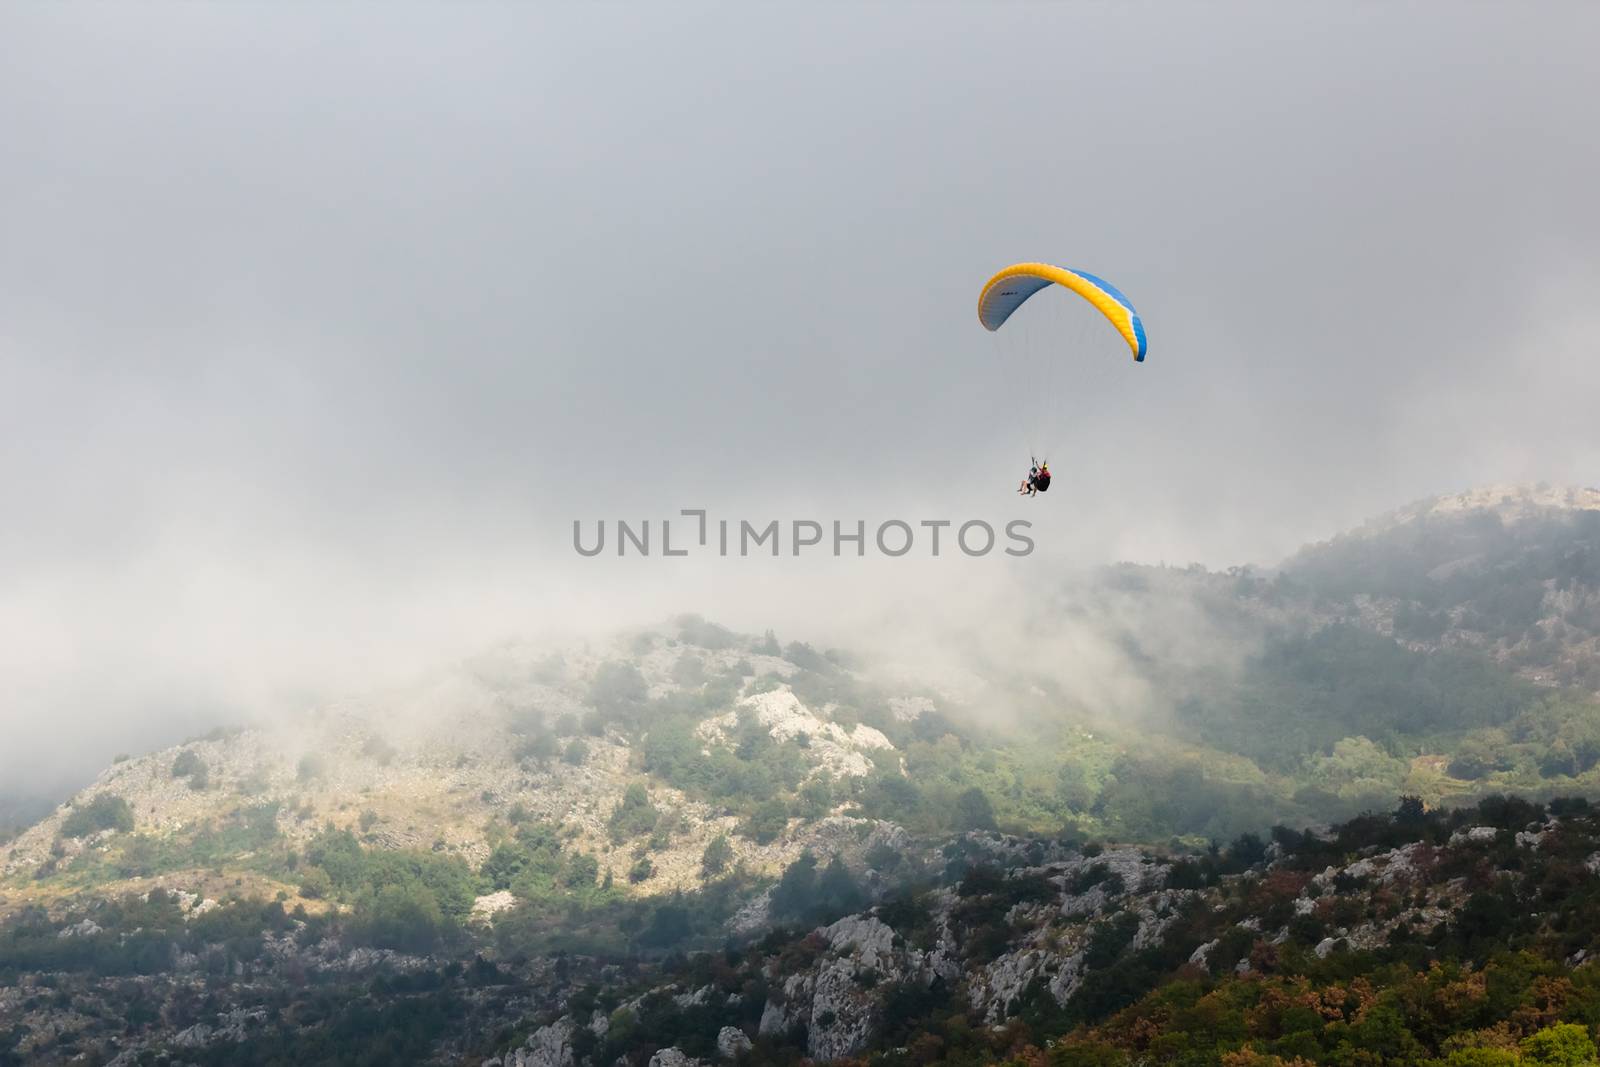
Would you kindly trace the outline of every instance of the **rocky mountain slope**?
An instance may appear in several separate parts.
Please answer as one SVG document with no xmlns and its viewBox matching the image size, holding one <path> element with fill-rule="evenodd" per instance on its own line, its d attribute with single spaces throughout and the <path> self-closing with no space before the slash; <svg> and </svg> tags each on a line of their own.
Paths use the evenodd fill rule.
<svg viewBox="0 0 1600 1067">
<path fill-rule="evenodd" d="M 703 800 L 641 771 L 637 742 L 618 724 L 600 720 L 596 702 L 621 701 L 632 710 L 700 698 L 709 678 L 726 682 L 714 714 L 697 712 L 692 739 L 704 755 L 736 748 L 742 727 L 784 752 L 801 791 L 808 782 L 834 786 L 867 776 L 880 762 L 896 767 L 897 749 L 881 732 L 859 721 L 846 727 L 830 720 L 827 704 L 814 713 L 781 683 L 799 669 L 787 659 L 750 650 L 753 642 L 716 631 L 712 649 L 649 633 L 629 635 L 611 649 L 550 651 L 505 647 L 402 697 L 344 704 L 261 729 L 223 730 L 170 749 L 118 761 L 75 797 L 0 849 L 0 871 L 14 901 L 61 883 L 55 872 L 89 868 L 95 854 L 109 854 L 127 836 L 108 826 L 80 836 L 64 830 L 73 814 L 108 796 L 127 803 L 135 835 L 184 840 L 198 832 L 225 830 L 255 812 L 269 812 L 274 849 L 302 850 L 330 826 L 350 829 L 372 848 L 433 850 L 479 866 L 491 855 L 491 827 L 508 815 L 560 825 L 568 849 L 597 856 L 600 876 L 625 881 L 637 856 L 622 848 L 611 823 L 630 785 L 648 783 L 647 797 L 665 828 L 650 844 L 651 874 L 633 880 L 635 892 L 650 894 L 698 887 L 704 850 L 719 835 L 730 841 L 730 862 L 775 875 L 808 844 L 837 831 L 824 818 L 840 805 L 823 804 L 803 828 L 781 817 L 770 834 L 741 835 L 735 809 Z M 137 876 L 98 882 L 104 892 L 142 891 L 163 877 Z M 609 677 L 631 690 L 618 699 L 594 692 Z M 256 879 L 259 888 L 295 893 L 293 879 Z M 248 867 L 259 854 L 243 849 L 226 862 Z M 745 697 L 737 692 L 760 673 L 764 682 Z M 67 876 L 62 890 L 88 883 Z M 207 882 L 205 871 L 194 871 L 189 881 Z"/>
<path fill-rule="evenodd" d="M 791 869 L 765 902 L 768 909 L 823 907 L 816 918 L 690 956 L 520 958 L 479 945 L 421 954 L 351 947 L 338 924 L 260 904 L 214 906 L 159 892 L 52 918 L 30 913 L 3 940 L 14 978 L 0 994 L 0 1018 L 13 1062 L 206 1063 L 343 1062 L 345 1056 L 506 1067 L 578 1067 L 622 1063 L 663 1067 L 872 1059 L 887 1064 L 1050 1059 L 1050 1047 L 1093 1049 L 1099 1063 L 1151 1059 L 1177 1023 L 1151 1006 L 1174 989 L 1222 996 L 1235 985 L 1285 984 L 1319 1008 L 1294 1036 L 1306 1062 L 1344 1062 L 1365 1043 L 1394 1039 L 1394 1028 L 1366 1035 L 1389 993 L 1447 961 L 1465 985 L 1450 1004 L 1463 1020 L 1456 1031 L 1439 1031 L 1436 1005 L 1405 1001 L 1398 1025 L 1417 1046 L 1417 1061 L 1470 1045 L 1515 1047 L 1586 1009 L 1580 990 L 1598 986 L 1587 960 L 1600 946 L 1600 821 L 1582 801 L 1543 806 L 1497 800 L 1455 814 L 1427 814 L 1415 803 L 1318 833 L 1282 832 L 1200 857 L 969 832 L 936 849 L 907 842 L 901 856 L 918 871 L 860 910 L 830 915 L 818 883 Z M 1280 1026 L 1268 1040 L 1229 1030 L 1203 1062 L 1216 1062 L 1229 1047 L 1263 1056 L 1291 1034 Z M 1503 978 L 1512 949 L 1532 972 L 1512 991 Z"/>
<path fill-rule="evenodd" d="M 883 1058 L 898 1063 L 1045 1055 L 1038 1043 L 1071 1032 L 1117 1061 L 1166 1024 L 1158 1010 L 1138 1036 L 1100 1026 L 1178 976 L 1221 983 L 1289 973 L 1314 984 L 1347 956 L 1469 959 L 1491 909 L 1526 948 L 1571 970 L 1597 949 L 1567 900 L 1587 900 L 1599 850 L 1586 808 L 1502 800 L 1600 792 L 1600 492 L 1491 489 L 1421 503 L 1301 552 L 1272 572 L 1114 566 L 1041 593 L 1015 660 L 999 661 L 979 643 L 940 650 L 967 678 L 958 697 L 847 653 L 731 632 L 697 617 L 568 648 L 504 645 L 416 686 L 122 759 L 0 849 L 0 1062 L 345 1062 L 341 1050 L 383 1048 L 375 1061 L 687 1067 L 691 1061 Z M 1396 804 L 1400 813 L 1261 842 L 1268 825 L 1321 826 Z"/>
</svg>

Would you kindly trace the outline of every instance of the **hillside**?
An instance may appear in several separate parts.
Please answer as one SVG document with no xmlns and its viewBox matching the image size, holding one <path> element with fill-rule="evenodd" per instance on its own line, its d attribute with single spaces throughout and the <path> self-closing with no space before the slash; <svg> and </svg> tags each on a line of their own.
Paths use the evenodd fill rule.
<svg viewBox="0 0 1600 1067">
<path fill-rule="evenodd" d="M 0 999 L 0 1046 L 19 1062 L 93 1061 L 108 1050 L 197 1062 L 288 1062 L 372 1028 L 399 1028 L 393 1057 L 567 1067 L 618 1060 L 733 1057 L 754 1038 L 761 1062 L 881 1054 L 915 1063 L 1046 1055 L 1037 1041 L 1072 1031 L 1107 1061 L 1146 1054 L 1174 1010 L 1157 987 L 1180 975 L 1201 998 L 1253 981 L 1251 998 L 1338 985 L 1346 945 L 1369 968 L 1445 956 L 1479 968 L 1489 958 L 1471 943 L 1472 908 L 1520 908 L 1552 878 L 1586 901 L 1594 832 L 1584 806 L 1503 801 L 1600 794 L 1600 492 L 1490 489 L 1419 503 L 1302 551 L 1271 571 L 1115 566 L 1065 580 L 1017 610 L 1030 621 L 1018 657 L 1000 661 L 984 643 L 955 641 L 937 657 L 966 680 L 958 693 L 855 653 L 730 631 L 692 615 L 588 645 L 506 645 L 437 673 L 429 683 L 123 758 L 0 848 L 0 974 L 16 981 Z M 1596 948 L 1577 919 L 1491 940 L 1570 969 Z M 694 962 L 697 986 L 674 974 L 683 953 L 722 947 L 726 964 Z M 309 981 L 331 997 L 312 1015 L 290 990 Z M 1110 1016 L 1122 1009 L 1154 1013 L 1127 1033 Z M 1416 886 L 1397 896 L 1386 872 L 1398 862 Z M 1333 825 L 1398 803 L 1402 814 Z M 1511 1016 L 1478 1025 L 1534 1033 Z M 1502 829 L 1451 839 L 1473 820 Z M 205 977 L 227 973 L 239 988 L 225 994 Z"/>
<path fill-rule="evenodd" d="M 803 855 L 763 901 L 775 929 L 706 951 L 661 955 L 676 944 L 692 948 L 718 890 L 660 902 L 638 917 L 629 953 L 549 957 L 518 952 L 516 924 L 454 942 L 372 949 L 365 925 L 245 899 L 224 905 L 160 891 L 52 916 L 33 910 L 0 935 L 0 1019 L 10 1044 L 0 1062 L 260 1064 L 419 1061 L 525 1067 L 798 1063 L 804 1060 L 900 1064 L 1347 1063 L 1590 1063 L 1600 1007 L 1600 970 L 1588 960 L 1600 947 L 1600 820 L 1582 800 L 1541 806 L 1494 798 L 1469 811 L 1427 814 L 1415 803 L 1316 833 L 1281 831 L 1196 857 L 968 832 L 933 850 L 912 844 L 896 851 L 893 879 L 867 890 L 868 872 Z"/>
<path fill-rule="evenodd" d="M 1284 573 L 1318 595 L 1360 615 L 1363 624 L 1419 649 L 1464 648 L 1482 651 L 1537 683 L 1600 690 L 1600 490 L 1503 487 L 1425 501 L 1369 523 L 1356 531 L 1301 551 L 1285 565 Z"/>
<path fill-rule="evenodd" d="M 1417 504 L 1298 553 L 1273 573 L 1116 566 L 1073 580 L 1033 604 L 1024 666 L 993 662 L 958 646 L 945 655 L 978 681 L 959 695 L 905 683 L 854 655 L 735 633 L 693 617 L 598 644 L 549 649 L 510 644 L 438 674 L 431 683 L 278 721 L 269 728 L 220 730 L 170 749 L 120 760 L 74 798 L 0 848 L 0 901 L 52 900 L 86 889 L 122 891 L 174 873 L 242 877 L 297 895 L 301 854 L 330 825 L 375 848 L 425 850 L 479 867 L 517 824 L 556 826 L 568 850 L 595 858 L 600 876 L 644 895 L 699 886 L 703 851 L 717 838 L 753 873 L 770 876 L 841 819 L 871 819 L 919 833 L 947 833 L 992 824 L 1016 833 L 1069 833 L 1146 841 L 1224 839 L 1273 824 L 1347 817 L 1406 792 L 1443 805 L 1506 789 L 1545 795 L 1600 787 L 1600 720 L 1586 678 L 1600 667 L 1600 491 L 1489 489 Z M 88 821 L 89 834 L 63 831 L 97 801 L 126 803 L 131 835 Z M 1082 685 L 1099 673 L 1117 684 Z"/>
<path fill-rule="evenodd" d="M 431 686 L 395 698 L 329 707 L 267 729 L 222 729 L 167 750 L 117 761 L 77 796 L 0 850 L 0 872 L 15 899 L 33 899 L 88 887 L 109 891 L 143 890 L 167 874 L 185 871 L 198 883 L 244 871 L 275 891 L 297 889 L 296 857 L 330 828 L 354 832 L 369 848 L 429 851 L 481 867 L 497 842 L 520 825 L 558 825 L 563 849 L 596 858 L 600 880 L 630 882 L 645 894 L 698 886 L 702 854 L 713 839 L 727 837 L 732 859 L 760 873 L 781 870 L 805 842 L 829 834 L 834 792 L 898 753 L 880 732 L 858 721 L 848 728 L 812 715 L 783 682 L 801 669 L 695 620 L 684 623 L 714 635 L 697 646 L 647 633 L 631 635 L 605 654 L 570 648 L 564 654 L 507 647 L 448 673 Z M 775 782 L 805 805 L 811 827 L 789 835 L 787 813 L 755 810 Z M 73 826 L 98 803 L 126 804 L 128 834 L 111 825 Z M 693 757 L 730 778 L 698 783 L 679 763 Z M 629 789 L 646 791 L 638 814 L 620 815 L 632 804 Z M 633 868 L 648 851 L 651 872 L 644 876 Z"/>
</svg>

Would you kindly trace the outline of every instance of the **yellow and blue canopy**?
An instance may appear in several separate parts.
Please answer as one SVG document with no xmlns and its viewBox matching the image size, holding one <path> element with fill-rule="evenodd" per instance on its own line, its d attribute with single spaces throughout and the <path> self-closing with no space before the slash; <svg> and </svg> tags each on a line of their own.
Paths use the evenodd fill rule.
<svg viewBox="0 0 1600 1067">
<path fill-rule="evenodd" d="M 1117 329 L 1129 346 L 1136 361 L 1143 361 L 1147 350 L 1147 340 L 1142 320 L 1127 298 L 1108 282 L 1086 272 L 1040 263 L 1028 262 L 1006 267 L 991 278 L 981 292 L 978 309 L 980 323 L 990 331 L 998 330 L 1018 307 L 1036 293 L 1052 284 L 1060 285 L 1087 300 Z"/>
</svg>

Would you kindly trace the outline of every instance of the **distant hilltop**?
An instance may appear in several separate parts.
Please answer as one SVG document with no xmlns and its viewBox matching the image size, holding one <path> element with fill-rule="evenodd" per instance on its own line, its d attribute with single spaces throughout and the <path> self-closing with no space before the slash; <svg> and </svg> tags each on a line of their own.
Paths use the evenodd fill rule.
<svg viewBox="0 0 1600 1067">
<path fill-rule="evenodd" d="M 1516 522 L 1558 511 L 1600 511 L 1600 489 L 1585 487 L 1568 487 L 1539 483 L 1484 486 L 1423 499 L 1370 519 L 1349 533 L 1356 536 L 1379 534 L 1418 520 L 1437 517 L 1455 518 L 1473 512 L 1483 511 L 1495 513 L 1504 521 Z"/>
</svg>

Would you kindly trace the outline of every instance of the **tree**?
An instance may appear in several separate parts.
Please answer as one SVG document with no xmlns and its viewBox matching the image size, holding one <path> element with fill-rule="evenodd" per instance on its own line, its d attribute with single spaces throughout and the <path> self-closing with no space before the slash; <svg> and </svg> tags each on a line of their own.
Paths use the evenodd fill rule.
<svg viewBox="0 0 1600 1067">
<path fill-rule="evenodd" d="M 702 872 L 708 876 L 719 875 L 726 869 L 733 856 L 732 847 L 726 833 L 721 833 L 710 841 L 703 852 L 701 863 Z"/>
<path fill-rule="evenodd" d="M 1495 1047 L 1473 1047 L 1453 1050 L 1444 1061 L 1445 1067 L 1516 1067 L 1524 1062 L 1515 1050 Z"/>
<path fill-rule="evenodd" d="M 835 855 L 818 879 L 816 889 L 816 910 L 823 921 L 855 912 L 865 906 L 867 897 L 839 856 Z"/>
<path fill-rule="evenodd" d="M 590 751 L 588 744 L 580 738 L 575 738 L 567 746 L 562 757 L 565 763 L 575 766 L 581 766 L 587 761 Z"/>
<path fill-rule="evenodd" d="M 1504 731 L 1497 729 L 1474 730 L 1457 746 L 1455 754 L 1448 768 L 1450 775 L 1468 779 L 1478 779 L 1509 768 L 1510 764 L 1507 755 L 1510 743 Z"/>
<path fill-rule="evenodd" d="M 333 883 L 327 872 L 319 866 L 308 866 L 302 869 L 299 890 L 301 895 L 309 899 L 325 899 L 333 893 Z"/>
<path fill-rule="evenodd" d="M 410 952 L 428 952 L 436 947 L 446 932 L 447 924 L 437 899 L 427 887 L 417 883 L 382 886 L 375 894 L 363 896 L 358 902 L 352 920 L 352 932 L 356 938 L 377 947 Z"/>
<path fill-rule="evenodd" d="M 786 868 L 770 897 L 769 910 L 772 916 L 779 919 L 803 919 L 809 914 L 814 902 L 816 883 L 816 856 L 808 850 Z"/>
<path fill-rule="evenodd" d="M 998 829 L 992 804 L 986 794 L 980 788 L 974 787 L 962 793 L 957 800 L 955 812 L 955 822 L 957 830 L 966 831 L 991 831 Z"/>
<path fill-rule="evenodd" d="M 1093 804 L 1096 794 L 1088 779 L 1086 769 L 1081 763 L 1068 762 L 1061 765 L 1057 775 L 1056 795 L 1069 808 L 1075 811 L 1087 810 Z"/>
<path fill-rule="evenodd" d="M 1578 1024 L 1563 1023 L 1539 1031 L 1522 1040 L 1520 1045 L 1525 1061 L 1547 1067 L 1576 1067 L 1596 1063 L 1597 1049 L 1586 1028 Z"/>
<path fill-rule="evenodd" d="M 1425 818 L 1426 810 L 1423 798 L 1413 795 L 1402 795 L 1399 799 L 1399 803 L 1394 815 L 1396 821 L 1405 824 L 1415 824 L 1421 822 Z"/>
<path fill-rule="evenodd" d="M 688 907 L 676 901 L 660 904 L 652 913 L 647 927 L 643 930 L 639 939 L 646 947 L 667 948 L 688 938 L 693 930 L 692 917 Z"/>
<path fill-rule="evenodd" d="M 492 890 L 508 890 L 527 865 L 527 856 L 522 850 L 503 844 L 494 849 L 479 871 Z"/>
</svg>

